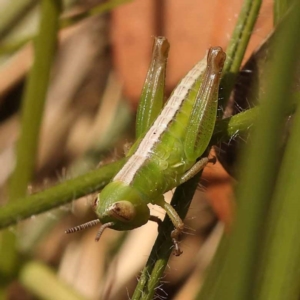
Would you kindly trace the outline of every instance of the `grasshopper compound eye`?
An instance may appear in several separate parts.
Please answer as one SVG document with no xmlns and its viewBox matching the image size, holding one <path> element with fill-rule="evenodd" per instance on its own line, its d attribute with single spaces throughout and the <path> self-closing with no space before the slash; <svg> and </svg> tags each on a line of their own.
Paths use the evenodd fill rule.
<svg viewBox="0 0 300 300">
<path fill-rule="evenodd" d="M 136 210 L 134 206 L 131 202 L 125 200 L 123 201 L 119 201 L 110 206 L 108 210 L 108 215 L 117 219 L 121 221 L 129 222 L 130 221 L 136 216 Z"/>
</svg>

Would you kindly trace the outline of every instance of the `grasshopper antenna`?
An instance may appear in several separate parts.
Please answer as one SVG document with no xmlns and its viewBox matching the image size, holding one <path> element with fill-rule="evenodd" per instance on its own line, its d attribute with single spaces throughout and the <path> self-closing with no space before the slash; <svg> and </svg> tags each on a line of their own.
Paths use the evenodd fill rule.
<svg viewBox="0 0 300 300">
<path fill-rule="evenodd" d="M 100 223 L 100 220 L 99 219 L 95 219 L 95 220 L 90 221 L 86 223 L 82 224 L 78 226 L 73 227 L 66 230 L 65 231 L 66 234 L 68 234 L 84 230 L 84 229 L 92 227 Z M 101 227 L 100 230 L 102 227 L 101 225 Z"/>
<path fill-rule="evenodd" d="M 105 229 L 113 226 L 114 224 L 113 222 L 110 222 L 106 223 L 102 225 L 97 233 L 96 238 L 95 236 L 95 241 L 97 241 L 98 242 L 102 234 Z"/>
</svg>

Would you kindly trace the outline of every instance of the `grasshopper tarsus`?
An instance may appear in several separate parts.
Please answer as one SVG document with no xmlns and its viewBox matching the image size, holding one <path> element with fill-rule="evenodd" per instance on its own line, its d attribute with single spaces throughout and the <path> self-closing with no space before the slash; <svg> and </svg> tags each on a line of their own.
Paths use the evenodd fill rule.
<svg viewBox="0 0 300 300">
<path fill-rule="evenodd" d="M 175 248 L 173 253 L 175 256 L 179 256 L 183 253 L 180 249 L 179 244 L 179 237 L 182 232 L 184 228 L 184 223 L 182 222 L 179 224 L 178 224 L 176 228 L 171 232 L 171 236 L 173 244 L 174 244 L 174 248 Z"/>
<path fill-rule="evenodd" d="M 175 250 L 174 248 L 173 255 L 176 256 L 180 256 L 183 252 L 180 248 L 177 240 L 176 239 L 172 239 L 174 246 Z"/>
</svg>

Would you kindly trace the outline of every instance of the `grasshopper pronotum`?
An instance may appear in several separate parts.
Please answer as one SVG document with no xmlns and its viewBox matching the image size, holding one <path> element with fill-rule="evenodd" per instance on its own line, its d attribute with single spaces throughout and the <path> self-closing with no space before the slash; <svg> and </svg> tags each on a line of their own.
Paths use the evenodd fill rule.
<svg viewBox="0 0 300 300">
<path fill-rule="evenodd" d="M 128 159 L 126 163 L 107 186 L 103 189 L 96 199 L 94 205 L 98 219 L 67 230 L 68 234 L 102 223 L 95 240 L 98 241 L 104 229 L 109 228 L 117 230 L 130 230 L 143 225 L 150 220 L 160 223 L 158 218 L 151 216 L 147 203 L 155 204 L 161 206 L 170 218 L 175 227 L 171 235 L 175 248 L 175 255 L 181 254 L 178 244 L 178 237 L 185 225 L 174 208 L 164 200 L 163 194 L 186 181 L 205 167 L 208 162 L 213 161 L 205 157 L 198 160 L 204 152 L 210 141 L 215 124 L 217 111 L 219 82 L 226 55 L 220 47 L 213 47 L 209 49 L 207 57 L 194 66 L 176 87 L 162 110 L 166 57 L 169 47 L 168 41 L 163 37 L 157 37 L 155 43 L 152 60 L 143 91 L 144 96 L 140 105 L 137 120 L 137 132 L 138 138 L 128 153 Z"/>
</svg>

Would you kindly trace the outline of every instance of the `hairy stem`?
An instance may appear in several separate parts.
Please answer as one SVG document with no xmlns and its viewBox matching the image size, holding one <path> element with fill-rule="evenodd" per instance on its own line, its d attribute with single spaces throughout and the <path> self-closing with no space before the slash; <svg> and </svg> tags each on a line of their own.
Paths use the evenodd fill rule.
<svg viewBox="0 0 300 300">
<path fill-rule="evenodd" d="M 68 180 L 51 188 L 45 190 L 39 193 L 20 198 L 13 203 L 9 203 L 1 208 L 0 213 L 0 228 L 6 227 L 31 216 L 31 215 L 38 214 L 67 203 L 77 198 L 97 191 L 104 187 L 116 173 L 125 162 L 124 159 L 105 166 L 74 179 Z M 213 141 L 222 142 L 236 136 L 251 127 L 255 119 L 258 108 L 254 108 L 218 122 L 213 137 Z"/>
<path fill-rule="evenodd" d="M 170 219 L 167 216 L 159 229 L 159 234 L 154 245 L 146 265 L 143 270 L 137 286 L 131 300 L 149 300 L 153 299 L 156 288 L 162 277 L 171 253 L 173 249 L 173 244 L 170 233 L 175 228 Z M 197 175 L 177 188 L 171 202 L 172 206 L 174 206 L 179 216 L 184 219 L 187 213 L 195 191 L 197 187 L 201 174 L 197 174 Z"/>
<path fill-rule="evenodd" d="M 74 179 L 68 180 L 62 183 L 38 193 L 17 199 L 17 200 L 2 207 L 0 211 L 0 229 L 16 223 L 33 215 L 38 214 L 67 203 L 80 197 L 97 191 L 104 187 L 122 166 L 125 162 L 125 159 L 123 159 L 95 170 Z"/>
</svg>

